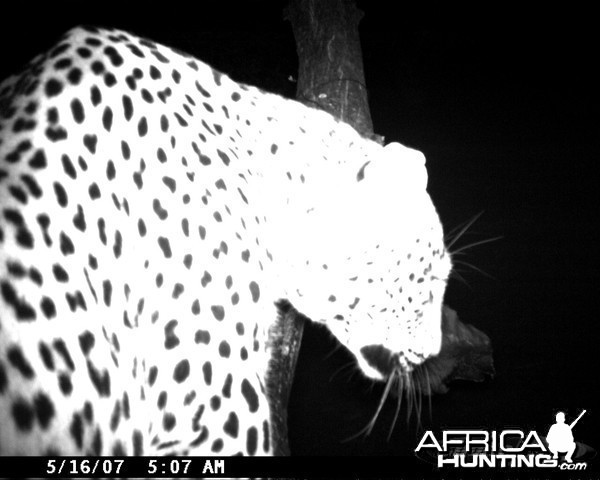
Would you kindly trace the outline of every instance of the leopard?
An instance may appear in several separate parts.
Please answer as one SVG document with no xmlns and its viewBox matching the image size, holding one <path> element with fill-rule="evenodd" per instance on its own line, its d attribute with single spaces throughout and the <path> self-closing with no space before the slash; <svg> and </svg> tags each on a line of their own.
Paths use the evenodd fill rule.
<svg viewBox="0 0 600 480">
<path fill-rule="evenodd" d="M 275 455 L 280 451 L 273 432 L 272 389 L 274 345 L 281 301 L 327 330 L 351 353 L 361 374 L 375 382 L 398 382 L 440 351 L 443 299 L 453 260 L 445 247 L 443 226 L 427 189 L 428 176 L 423 153 L 394 141 L 384 145 L 361 135 L 349 125 L 320 110 L 238 82 L 186 53 L 118 29 L 85 26 L 71 29 L 57 43 L 0 84 L 0 455 Z"/>
</svg>

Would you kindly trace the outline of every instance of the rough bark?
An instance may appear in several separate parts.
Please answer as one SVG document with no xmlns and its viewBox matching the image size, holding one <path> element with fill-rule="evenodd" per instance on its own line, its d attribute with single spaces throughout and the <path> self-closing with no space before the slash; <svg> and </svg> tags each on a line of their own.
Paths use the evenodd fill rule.
<svg viewBox="0 0 600 480">
<path fill-rule="evenodd" d="M 323 110 L 354 127 L 361 135 L 380 141 L 380 137 L 374 135 L 364 74 L 358 26 L 363 14 L 356 6 L 354 0 L 292 0 L 283 15 L 290 21 L 296 41 L 299 68 L 296 99 L 304 103 Z"/>
</svg>

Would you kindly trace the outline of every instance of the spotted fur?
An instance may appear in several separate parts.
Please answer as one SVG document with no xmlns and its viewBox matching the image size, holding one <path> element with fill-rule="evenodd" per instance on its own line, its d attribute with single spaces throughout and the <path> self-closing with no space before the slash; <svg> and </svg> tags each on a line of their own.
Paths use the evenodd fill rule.
<svg viewBox="0 0 600 480">
<path fill-rule="evenodd" d="M 322 322 L 356 357 L 360 368 L 367 376 L 384 381 L 396 369 L 408 372 L 439 350 L 441 304 L 450 265 L 438 216 L 426 191 L 427 176 L 422 154 L 395 143 L 382 148 L 324 113 L 235 82 L 192 57 L 120 31 L 78 27 L 67 34 L 54 48 L 32 60 L 24 70 L 0 84 L 0 454 L 270 454 L 274 451 L 267 387 L 271 352 L 269 334 L 277 316 L 274 302 L 283 298 L 314 321 Z"/>
</svg>

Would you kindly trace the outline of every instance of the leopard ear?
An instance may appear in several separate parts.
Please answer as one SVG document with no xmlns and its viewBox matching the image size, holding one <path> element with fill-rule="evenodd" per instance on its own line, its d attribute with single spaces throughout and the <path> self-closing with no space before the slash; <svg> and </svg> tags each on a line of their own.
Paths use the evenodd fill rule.
<svg viewBox="0 0 600 480">
<path fill-rule="evenodd" d="M 407 185 L 415 189 L 426 189 L 428 180 L 425 157 L 423 153 L 417 150 L 404 146 L 397 142 L 393 142 L 383 147 L 383 160 L 390 174 L 394 174 L 394 181 Z"/>
</svg>

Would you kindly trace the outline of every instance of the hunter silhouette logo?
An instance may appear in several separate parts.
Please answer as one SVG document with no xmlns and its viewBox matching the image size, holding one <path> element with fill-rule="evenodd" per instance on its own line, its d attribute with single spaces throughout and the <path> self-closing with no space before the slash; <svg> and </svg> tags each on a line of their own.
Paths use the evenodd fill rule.
<svg viewBox="0 0 600 480">
<path fill-rule="evenodd" d="M 576 448 L 576 444 L 573 437 L 572 430 L 575 425 L 587 411 L 583 410 L 579 416 L 569 425 L 565 423 L 565 412 L 558 412 L 556 415 L 556 423 L 550 427 L 549 431 L 546 437 L 549 449 L 553 454 L 553 458 L 557 460 L 559 452 L 566 453 L 565 458 L 565 462 L 572 463 L 572 456 Z"/>
<path fill-rule="evenodd" d="M 555 416 L 556 423 L 551 426 L 546 437 L 534 430 L 524 430 L 516 428 L 500 430 L 462 429 L 445 430 L 437 434 L 432 431 L 426 431 L 415 449 L 415 453 L 420 459 L 436 464 L 439 469 L 466 468 L 532 468 L 555 469 L 571 471 L 587 469 L 588 461 L 596 455 L 595 450 L 581 442 L 575 442 L 572 430 L 587 411 L 583 410 L 575 420 L 568 425 L 565 421 L 566 416 L 564 412 L 558 412 Z"/>
</svg>

